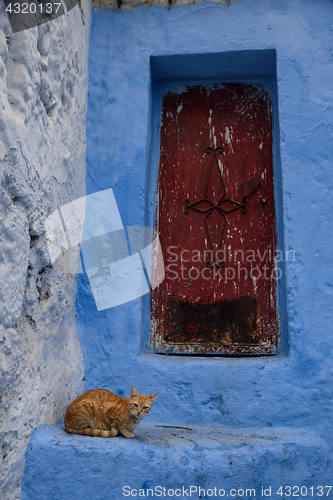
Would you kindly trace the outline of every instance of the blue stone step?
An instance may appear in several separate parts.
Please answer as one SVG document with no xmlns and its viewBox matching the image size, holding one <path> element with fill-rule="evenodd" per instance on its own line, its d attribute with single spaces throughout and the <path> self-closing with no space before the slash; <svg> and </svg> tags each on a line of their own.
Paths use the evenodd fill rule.
<svg viewBox="0 0 333 500">
<path fill-rule="evenodd" d="M 109 439 L 66 434 L 62 421 L 52 426 L 42 425 L 33 431 L 26 455 L 25 471 L 22 483 L 22 500 L 114 500 L 140 498 L 247 498 L 252 497 L 261 498 L 286 499 L 288 495 L 276 494 L 280 486 L 303 487 L 302 494 L 298 492 L 300 498 L 318 498 L 316 487 L 329 485 L 326 468 L 327 456 L 326 447 L 320 439 L 309 433 L 286 428 L 242 429 L 197 427 L 192 430 L 139 425 L 135 438 L 127 439 L 120 436 Z"/>
</svg>

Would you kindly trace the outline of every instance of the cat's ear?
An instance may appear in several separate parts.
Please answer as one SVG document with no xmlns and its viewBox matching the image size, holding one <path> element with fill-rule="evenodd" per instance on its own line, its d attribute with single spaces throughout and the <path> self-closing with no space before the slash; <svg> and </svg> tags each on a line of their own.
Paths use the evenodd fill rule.
<svg viewBox="0 0 333 500">
<path fill-rule="evenodd" d="M 133 386 L 131 389 L 131 393 L 130 398 L 136 397 L 138 394 L 135 388 Z"/>
<path fill-rule="evenodd" d="M 158 392 L 157 394 L 148 396 L 150 400 L 151 399 L 153 402 L 155 399 L 159 394 Z"/>
</svg>

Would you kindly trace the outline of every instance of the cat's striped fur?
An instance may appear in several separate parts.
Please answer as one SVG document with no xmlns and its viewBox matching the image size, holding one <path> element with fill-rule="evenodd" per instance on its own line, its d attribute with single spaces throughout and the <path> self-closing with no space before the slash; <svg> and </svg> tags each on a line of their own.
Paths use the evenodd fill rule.
<svg viewBox="0 0 333 500">
<path fill-rule="evenodd" d="M 135 437 L 133 432 L 143 417 L 149 413 L 154 399 L 159 395 L 157 394 L 150 396 L 138 394 L 134 387 L 132 387 L 130 398 L 123 398 L 105 389 L 98 389 L 87 391 L 70 404 L 65 415 L 65 430 L 70 433 L 109 438 L 116 436 L 119 432 L 127 438 Z"/>
</svg>

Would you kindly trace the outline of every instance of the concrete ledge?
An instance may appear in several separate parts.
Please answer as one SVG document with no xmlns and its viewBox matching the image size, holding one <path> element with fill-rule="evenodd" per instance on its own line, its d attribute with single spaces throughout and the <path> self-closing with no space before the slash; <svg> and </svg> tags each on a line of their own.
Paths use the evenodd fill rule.
<svg viewBox="0 0 333 500">
<path fill-rule="evenodd" d="M 214 498 L 214 487 L 218 498 L 218 490 L 224 488 L 225 496 L 245 497 L 245 489 L 255 489 L 257 497 L 262 497 L 262 488 L 272 487 L 271 498 L 284 498 L 275 494 L 279 487 L 284 485 L 315 487 L 326 484 L 326 449 L 321 440 L 311 435 L 289 429 L 228 429 L 192 428 L 194 430 L 157 428 L 152 423 L 150 427 L 139 426 L 134 439 L 128 439 L 118 436 L 112 439 L 106 439 L 75 435 L 68 435 L 64 430 L 62 421 L 52 426 L 43 425 L 33 431 L 26 455 L 25 472 L 22 483 L 22 500 L 115 500 L 134 497 L 129 492 L 124 496 L 124 485 L 136 490 L 137 497 L 188 498 L 199 498 L 199 486 L 205 490 L 200 492 L 202 498 Z M 190 495 L 190 486 L 197 486 L 198 490 Z M 231 488 L 244 490 L 235 495 Z M 167 490 L 154 490 L 158 486 Z M 174 496 L 170 493 L 168 489 L 174 489 Z M 146 493 L 148 488 L 152 488 L 153 492 Z M 182 490 L 187 488 L 188 497 Z M 309 495 L 302 498 L 311 498 L 310 490 Z"/>
</svg>

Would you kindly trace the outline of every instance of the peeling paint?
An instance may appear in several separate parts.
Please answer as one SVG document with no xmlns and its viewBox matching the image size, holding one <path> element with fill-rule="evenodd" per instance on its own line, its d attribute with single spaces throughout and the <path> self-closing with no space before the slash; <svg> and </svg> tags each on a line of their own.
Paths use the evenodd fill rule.
<svg viewBox="0 0 333 500">
<path fill-rule="evenodd" d="M 160 191 L 158 228 L 166 261 L 166 279 L 152 295 L 151 315 L 160 323 L 151 338 L 151 344 L 157 352 L 212 352 L 231 353 L 235 351 L 233 344 L 237 345 L 236 352 L 253 353 L 252 344 L 263 345 L 263 353 L 276 353 L 276 338 L 279 327 L 275 283 L 271 275 L 274 267 L 275 229 L 275 213 L 273 189 L 271 118 L 266 87 L 229 82 L 218 86 L 187 86 L 185 92 L 177 93 L 166 90 L 162 104 L 162 123 L 160 163 L 160 182 L 163 187 Z M 251 341 L 240 310 L 232 306 L 238 299 L 246 316 L 245 298 L 255 300 L 256 307 L 254 336 Z M 210 308 L 219 307 L 225 311 L 207 328 L 198 310 L 207 306 L 206 317 Z M 223 320 L 223 315 L 229 309 L 234 311 L 232 332 Z M 246 251 L 252 251 L 258 262 L 253 263 L 245 259 Z M 216 255 L 222 253 L 220 268 L 216 273 Z M 180 166 L 175 171 L 169 166 L 177 160 Z M 267 350 L 265 345 L 271 334 L 271 347 Z M 269 198 L 269 205 L 260 203 L 263 198 Z M 262 182 L 259 173 L 267 172 Z M 185 332 L 193 330 L 193 339 Z M 239 139 L 233 148 L 234 135 Z M 184 320 L 191 316 L 190 309 L 195 320 Z M 259 147 L 265 137 L 265 148 Z M 240 349 L 242 332 L 244 347 Z M 217 148 L 217 135 L 221 138 Z M 182 114 L 174 112 L 181 108 Z M 206 155 L 215 151 L 213 156 Z"/>
<path fill-rule="evenodd" d="M 124 10 L 141 7 L 150 7 L 157 6 L 170 8 L 169 0 L 123 0 L 119 2 L 118 0 L 93 0 L 93 7 L 97 9 L 102 8 L 102 9 L 107 8 L 123 11 Z M 207 1 L 205 0 L 172 0 L 171 7 L 196 4 L 200 2 Z M 230 6 L 233 2 L 238 2 L 238 0 L 209 0 L 215 3 L 221 3 L 224 5 Z"/>
</svg>

